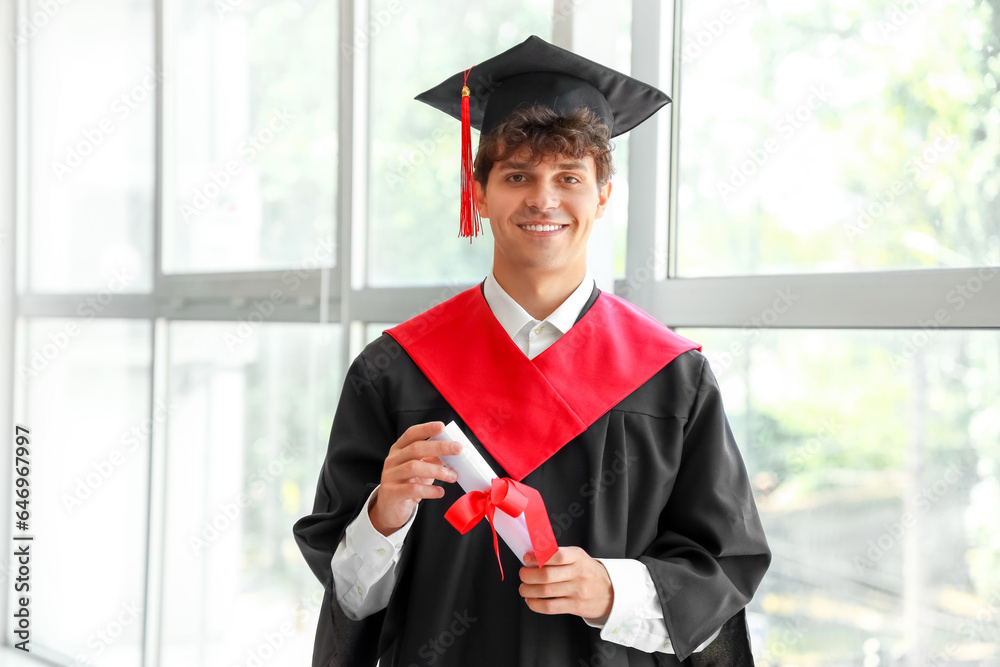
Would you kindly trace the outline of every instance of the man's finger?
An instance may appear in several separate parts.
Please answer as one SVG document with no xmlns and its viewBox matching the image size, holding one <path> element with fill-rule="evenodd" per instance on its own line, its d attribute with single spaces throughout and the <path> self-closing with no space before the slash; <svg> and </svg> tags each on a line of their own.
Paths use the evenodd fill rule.
<svg viewBox="0 0 1000 667">
<path fill-rule="evenodd" d="M 546 566 L 551 565 L 567 565 L 579 561 L 583 557 L 587 557 L 587 553 L 578 547 L 571 546 L 559 547 L 555 554 L 547 561 Z"/>
<path fill-rule="evenodd" d="M 444 423 L 437 421 L 418 424 L 409 427 L 397 440 L 395 444 L 402 448 L 407 446 L 415 442 L 426 440 L 431 437 L 440 433 L 444 430 Z"/>
<path fill-rule="evenodd" d="M 458 454 L 461 450 L 461 445 L 453 441 L 431 440 L 422 440 L 410 444 L 399 450 L 398 455 L 407 458 L 431 458 L 440 456 Z"/>
<path fill-rule="evenodd" d="M 439 464 L 432 463 L 419 459 L 414 459 L 402 463 L 394 467 L 383 476 L 383 482 L 388 481 L 392 482 L 406 480 L 413 478 L 421 478 L 430 479 L 431 483 L 435 479 L 445 482 L 452 482 L 457 481 L 457 473 Z"/>
<path fill-rule="evenodd" d="M 537 613 L 551 615 L 572 613 L 576 613 L 576 605 L 572 600 L 562 597 L 549 599 L 543 598 L 524 598 L 528 608 Z"/>
<path fill-rule="evenodd" d="M 561 566 L 551 566 L 547 565 L 541 568 L 531 566 L 520 568 L 519 573 L 521 581 L 526 584 L 544 584 L 562 582 L 571 580 L 573 575 L 572 568 Z"/>
<path fill-rule="evenodd" d="M 400 485 L 405 487 L 410 498 L 417 500 L 439 498 L 444 496 L 445 492 L 444 488 L 440 486 L 429 484 L 411 483 L 404 485 Z"/>
<path fill-rule="evenodd" d="M 567 565 L 580 560 L 580 554 L 586 554 L 582 550 L 577 547 L 559 547 L 555 554 L 545 563 L 544 567 Z M 538 566 L 537 558 L 533 552 L 526 552 L 524 560 L 526 566 Z"/>
<path fill-rule="evenodd" d="M 536 598 L 540 599 L 545 598 L 572 597 L 575 591 L 572 583 L 560 581 L 561 582 L 534 584 L 522 583 L 519 587 L 519 594 L 525 598 Z"/>
</svg>

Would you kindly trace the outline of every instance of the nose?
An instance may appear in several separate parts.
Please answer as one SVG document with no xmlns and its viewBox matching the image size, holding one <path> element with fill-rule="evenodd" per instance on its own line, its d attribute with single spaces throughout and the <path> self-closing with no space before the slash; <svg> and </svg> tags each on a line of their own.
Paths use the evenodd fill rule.
<svg viewBox="0 0 1000 667">
<path fill-rule="evenodd" d="M 538 180 L 530 189 L 526 194 L 525 203 L 527 206 L 540 211 L 545 211 L 555 209 L 559 207 L 560 201 L 557 190 L 554 185 L 544 180 Z"/>
</svg>

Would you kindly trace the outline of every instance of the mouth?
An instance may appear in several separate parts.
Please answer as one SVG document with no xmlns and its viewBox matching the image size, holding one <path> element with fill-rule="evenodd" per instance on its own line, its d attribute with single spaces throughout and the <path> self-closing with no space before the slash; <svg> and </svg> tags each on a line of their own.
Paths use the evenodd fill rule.
<svg viewBox="0 0 1000 667">
<path fill-rule="evenodd" d="M 519 228 L 529 232 L 533 232 L 548 233 L 560 231 L 569 226 L 565 224 L 551 223 L 524 223 L 517 225 Z"/>
</svg>

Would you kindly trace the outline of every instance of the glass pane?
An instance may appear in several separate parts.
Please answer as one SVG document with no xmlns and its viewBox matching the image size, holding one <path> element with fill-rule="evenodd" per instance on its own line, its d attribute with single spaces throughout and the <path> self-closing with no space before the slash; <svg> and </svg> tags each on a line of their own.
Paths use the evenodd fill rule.
<svg viewBox="0 0 1000 667">
<path fill-rule="evenodd" d="M 25 325 L 24 356 L 16 361 L 25 401 L 22 425 L 30 429 L 30 517 L 27 534 L 33 535 L 30 578 L 31 648 L 55 651 L 69 663 L 99 667 L 133 667 L 140 664 L 146 605 L 145 596 L 149 437 L 154 419 L 162 420 L 166 406 L 150 416 L 150 327 L 148 322 L 115 320 L 35 319 Z"/>
<path fill-rule="evenodd" d="M 631 60 L 632 46 L 631 35 L 632 21 L 631 2 L 616 3 L 576 2 L 557 0 L 553 19 L 556 25 L 569 20 L 572 14 L 574 52 L 626 74 L 631 74 Z M 602 287 L 612 280 L 625 278 L 629 190 L 628 165 L 630 132 L 613 139 L 613 157 L 615 169 L 612 194 L 602 218 L 596 222 L 588 247 L 588 265 Z"/>
<path fill-rule="evenodd" d="M 1000 333 L 993 331 L 767 331 L 687 330 L 682 333 L 702 343 L 722 388 L 733 430 L 746 460 L 775 560 L 751 606 L 759 665 L 994 665 L 1000 653 L 1000 514 Z"/>
<path fill-rule="evenodd" d="M 371 68 L 370 146 L 368 252 L 368 282 L 373 285 L 447 283 L 454 284 L 478 281 L 489 271 L 493 240 L 488 231 L 472 243 L 458 237 L 460 181 L 460 122 L 411 98 L 457 71 L 511 47 L 532 34 L 551 40 L 553 9 L 552 0 L 506 0 L 490 3 L 471 3 L 453 0 L 422 4 L 417 12 L 397 0 L 372 0 L 370 32 L 356 38 L 354 48 L 370 48 Z M 474 146 L 478 141 L 477 132 L 473 132 Z"/>
<path fill-rule="evenodd" d="M 611 225 L 611 238 L 613 258 L 613 277 L 617 280 L 626 279 L 627 230 L 629 193 L 628 166 L 629 134 L 614 139 L 614 162 L 616 172 L 612 179 L 613 185 L 612 196 L 604 215 L 603 222 Z M 592 240 L 588 253 L 588 261 L 593 257 L 596 250 Z M 652 221 L 641 221 L 636 224 L 652 224 Z M 619 71 L 628 72 L 628 67 Z"/>
<path fill-rule="evenodd" d="M 360 351 L 367 345 L 381 336 L 385 331 L 398 325 L 400 323 L 366 323 L 364 327 L 364 338 L 357 353 L 360 354 Z"/>
<path fill-rule="evenodd" d="M 149 291 L 152 281 L 155 90 L 161 77 L 154 70 L 152 0 L 99 0 L 83 3 L 33 1 L 28 3 L 28 22 L 21 27 L 28 62 L 28 151 L 30 155 L 28 178 L 28 290 L 36 292 L 108 291 L 112 293 Z"/>
<path fill-rule="evenodd" d="M 166 126 L 164 240 L 163 263 L 165 272 L 212 272 L 334 265 L 337 134 L 337 81 L 338 3 L 332 0 L 305 3 L 247 0 L 239 2 L 199 2 L 165 3 L 168 55 Z"/>
<path fill-rule="evenodd" d="M 763 5 L 745 0 L 685 3 L 683 18 L 679 218 L 679 268 L 683 275 L 741 274 L 971 266 L 1000 263 L 1000 55 L 999 7 L 985 2 L 840 3 L 828 0 Z"/>
<path fill-rule="evenodd" d="M 309 664 L 322 590 L 303 560 L 290 531 L 295 520 L 311 511 L 318 470 L 322 465 L 341 382 L 339 327 L 296 324 L 263 324 L 247 334 L 235 323 L 176 322 L 170 325 L 169 359 L 170 367 L 169 401 L 174 408 L 169 432 L 167 509 L 162 666 L 167 667 L 204 667 L 257 663 L 299 665 Z"/>
</svg>

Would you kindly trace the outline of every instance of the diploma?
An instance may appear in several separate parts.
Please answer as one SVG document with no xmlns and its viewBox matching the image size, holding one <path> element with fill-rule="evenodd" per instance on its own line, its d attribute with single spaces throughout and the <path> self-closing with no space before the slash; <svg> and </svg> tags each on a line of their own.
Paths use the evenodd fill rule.
<svg viewBox="0 0 1000 667">
<path fill-rule="evenodd" d="M 447 519 L 464 534 L 484 516 L 492 517 L 491 523 L 495 531 L 523 565 L 525 553 L 534 552 L 540 566 L 544 564 L 558 548 L 540 495 L 532 488 L 509 479 L 500 479 L 457 424 L 453 421 L 446 425 L 445 430 L 431 439 L 459 442 L 463 451 L 454 455 L 443 455 L 439 457 L 443 464 L 457 472 L 459 485 L 467 492 L 448 512 Z"/>
</svg>

